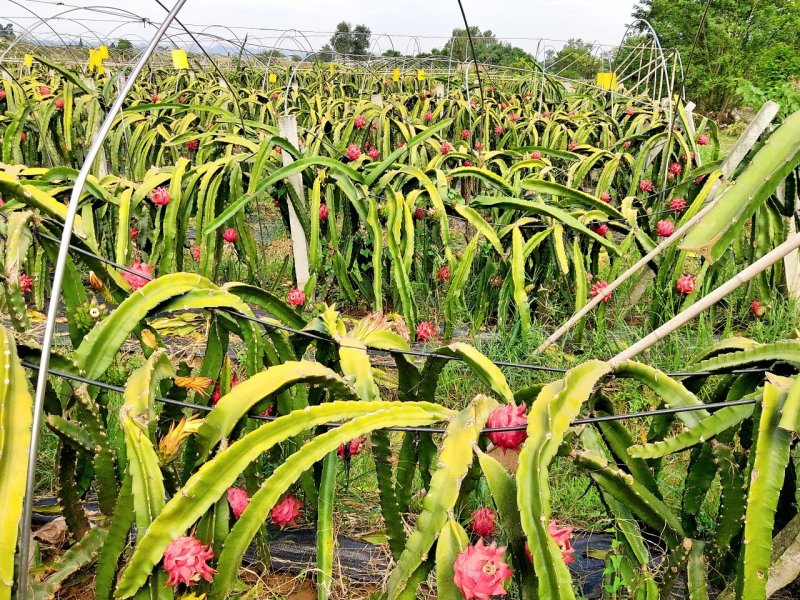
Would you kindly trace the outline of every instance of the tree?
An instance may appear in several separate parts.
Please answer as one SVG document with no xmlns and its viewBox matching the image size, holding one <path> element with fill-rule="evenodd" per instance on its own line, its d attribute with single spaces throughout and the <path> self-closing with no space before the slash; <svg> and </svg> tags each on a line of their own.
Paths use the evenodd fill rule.
<svg viewBox="0 0 800 600">
<path fill-rule="evenodd" d="M 478 62 L 522 68 L 532 68 L 536 63 L 535 58 L 522 49 L 499 41 L 491 30 L 481 31 L 479 27 L 473 25 L 469 30 L 469 34 L 472 38 L 476 58 Z M 452 30 L 451 37 L 441 49 L 434 49 L 429 53 L 422 54 L 421 57 L 427 56 L 440 57 L 452 57 L 454 61 L 472 61 L 473 57 L 469 44 L 469 37 L 465 28 L 456 28 Z"/>
<path fill-rule="evenodd" d="M 695 0 L 639 0 L 633 11 L 633 17 L 647 20 L 653 27 L 664 48 L 678 48 L 684 61 L 687 93 L 704 110 L 726 114 L 740 102 L 737 89 L 744 79 L 760 87 L 784 85 L 791 79 L 800 76 L 800 64 L 797 58 L 800 53 L 800 37 L 796 34 L 800 26 L 800 9 L 797 2 L 781 0 L 711 0 L 705 22 L 694 44 L 704 6 Z"/>
<path fill-rule="evenodd" d="M 14 32 L 14 25 L 10 23 L 0 26 L 0 38 L 10 39 L 14 39 L 16 36 Z"/>
<path fill-rule="evenodd" d="M 333 49 L 330 44 L 325 44 L 316 54 L 316 61 L 321 62 L 332 62 L 334 59 L 334 53 Z"/>
<path fill-rule="evenodd" d="M 336 30 L 330 40 L 330 45 L 336 53 L 343 55 L 348 55 L 365 56 L 369 47 L 371 34 L 371 30 L 364 25 L 359 24 L 354 29 L 350 23 L 342 21 L 337 26 Z"/>
<path fill-rule="evenodd" d="M 550 72 L 566 78 L 594 80 L 597 72 L 602 71 L 603 60 L 593 53 L 594 44 L 578 38 L 569 40 L 559 51 L 548 50 L 546 55 L 545 68 Z"/>
<path fill-rule="evenodd" d="M 403 55 L 400 51 L 392 49 L 390 49 L 383 52 L 382 56 L 387 57 L 400 57 Z"/>
<path fill-rule="evenodd" d="M 129 40 L 124 38 L 120 38 L 116 44 L 116 48 L 119 50 L 125 50 L 132 49 L 133 45 Z"/>
</svg>

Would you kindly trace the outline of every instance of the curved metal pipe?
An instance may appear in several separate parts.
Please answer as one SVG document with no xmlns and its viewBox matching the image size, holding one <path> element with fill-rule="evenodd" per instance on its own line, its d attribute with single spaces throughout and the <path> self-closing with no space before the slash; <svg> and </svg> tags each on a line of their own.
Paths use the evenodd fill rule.
<svg viewBox="0 0 800 600">
<path fill-rule="evenodd" d="M 25 499 L 20 527 L 21 528 L 17 596 L 18 600 L 27 600 L 30 541 L 30 528 L 32 512 L 38 449 L 50 358 L 61 291 L 72 232 L 80 198 L 93 163 L 101 150 L 104 140 L 110 131 L 116 114 L 122 110 L 123 104 L 145 64 L 156 48 L 161 39 L 187 0 L 176 0 L 175 4 L 160 26 L 136 64 L 99 129 L 75 181 L 66 215 L 58 254 L 55 265 L 51 294 L 43 338 L 41 360 L 39 368 L 34 404 L 32 435 L 28 461 Z"/>
</svg>

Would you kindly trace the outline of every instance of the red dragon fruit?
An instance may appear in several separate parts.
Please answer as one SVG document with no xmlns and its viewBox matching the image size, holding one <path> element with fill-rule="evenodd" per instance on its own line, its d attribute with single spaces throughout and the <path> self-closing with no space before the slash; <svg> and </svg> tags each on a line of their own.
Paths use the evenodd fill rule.
<svg viewBox="0 0 800 600">
<path fill-rule="evenodd" d="M 677 280 L 676 285 L 676 289 L 681 293 L 686 295 L 690 294 L 695 290 L 696 286 L 696 276 L 684 274 Z"/>
<path fill-rule="evenodd" d="M 321 221 L 325 221 L 328 219 L 329 215 L 329 208 L 328 208 L 326 203 L 321 203 L 319 209 L 319 220 Z"/>
<path fill-rule="evenodd" d="M 635 110 L 634 108 L 629 106 L 629 107 L 626 108 L 625 113 L 627 116 L 631 116 L 635 115 Z"/>
<path fill-rule="evenodd" d="M 609 192 L 605 191 L 600 194 L 599 197 L 600 200 L 609 204 L 611 200 L 611 196 Z"/>
<path fill-rule="evenodd" d="M 440 146 L 440 150 L 441 154 L 445 155 L 452 151 L 453 149 L 452 145 L 448 142 L 447 141 L 443 141 Z"/>
<path fill-rule="evenodd" d="M 598 235 L 602 237 L 607 236 L 610 231 L 609 226 L 605 223 L 598 223 L 591 226 L 591 230 Z"/>
<path fill-rule="evenodd" d="M 54 100 L 54 104 L 57 110 L 63 110 L 65 106 L 65 100 L 62 98 L 57 98 Z"/>
<path fill-rule="evenodd" d="M 597 280 L 592 284 L 591 289 L 591 293 L 592 297 L 601 296 L 601 301 L 606 303 L 610 300 L 612 296 L 612 292 L 606 291 L 608 284 L 606 281 L 601 280 Z"/>
<path fill-rule="evenodd" d="M 351 161 L 357 160 L 361 155 L 361 147 L 357 144 L 352 144 L 347 147 L 346 154 L 347 158 Z"/>
<path fill-rule="evenodd" d="M 571 545 L 571 539 L 573 531 L 572 527 L 559 528 L 555 520 L 551 520 L 548 525 L 548 532 L 549 534 L 561 551 L 562 557 L 566 565 L 575 561 L 574 553 L 574 549 Z"/>
<path fill-rule="evenodd" d="M 168 188 L 164 187 L 159 187 L 152 190 L 150 194 L 150 198 L 153 203 L 157 206 L 165 206 L 169 204 L 171 197 Z"/>
<path fill-rule="evenodd" d="M 24 273 L 21 273 L 18 278 L 18 282 L 19 288 L 23 293 L 28 293 L 32 288 L 34 281 L 30 276 Z"/>
<path fill-rule="evenodd" d="M 224 230 L 222 236 L 224 241 L 228 243 L 232 244 L 236 242 L 238 238 L 238 233 L 235 228 L 231 227 Z"/>
<path fill-rule="evenodd" d="M 202 579 L 211 582 L 216 571 L 208 565 L 207 561 L 213 559 L 213 552 L 209 545 L 204 545 L 194 537 L 184 536 L 174 540 L 169 544 L 164 553 L 163 565 L 164 569 L 169 575 L 167 585 L 174 587 L 181 583 L 187 586 L 194 585 Z"/>
<path fill-rule="evenodd" d="M 250 499 L 247 491 L 241 488 L 232 487 L 227 490 L 227 499 L 235 518 L 239 519 L 241 515 L 248 506 Z"/>
<path fill-rule="evenodd" d="M 380 155 L 379 151 L 376 147 L 372 146 L 367 153 L 370 159 L 374 160 L 372 161 L 377 161 Z"/>
<path fill-rule="evenodd" d="M 541 160 L 542 158 L 542 153 L 539 151 L 537 150 L 532 152 L 531 157 L 534 160 Z"/>
<path fill-rule="evenodd" d="M 131 240 L 135 240 L 137 239 L 139 234 L 139 230 L 138 229 L 134 227 L 130 227 L 129 230 L 129 236 Z"/>
<path fill-rule="evenodd" d="M 704 146 L 708 144 L 710 140 L 709 136 L 705 134 L 703 134 L 697 137 L 697 144 L 701 146 Z"/>
<path fill-rule="evenodd" d="M 422 220 L 426 218 L 427 214 L 427 210 L 423 208 L 419 207 L 417 208 L 416 208 L 413 214 L 415 220 Z"/>
<path fill-rule="evenodd" d="M 500 125 L 496 125 L 494 128 L 494 134 L 498 136 L 502 136 L 504 133 L 504 128 Z"/>
<path fill-rule="evenodd" d="M 188 150 L 192 151 L 196 151 L 199 147 L 199 140 L 197 139 L 192 139 L 185 142 L 185 146 Z"/>
<path fill-rule="evenodd" d="M 574 141 L 570 141 L 567 146 L 567 150 L 572 151 L 576 150 L 578 147 L 578 143 Z"/>
<path fill-rule="evenodd" d="M 198 245 L 194 245 L 191 250 L 193 259 L 199 262 L 201 257 L 201 247 Z"/>
<path fill-rule="evenodd" d="M 640 191 L 647 193 L 654 191 L 654 185 L 652 181 L 648 179 L 644 179 L 640 181 L 639 187 Z"/>
<path fill-rule="evenodd" d="M 511 113 L 509 114 L 508 115 L 508 119 L 513 123 L 519 122 L 520 116 L 518 113 Z"/>
<path fill-rule="evenodd" d="M 464 140 L 468 140 L 470 136 L 470 130 L 468 129 L 463 129 L 460 134 L 461 139 Z"/>
<path fill-rule="evenodd" d="M 150 102 L 154 104 L 159 102 L 159 95 L 155 93 L 152 93 L 150 96 Z"/>
<path fill-rule="evenodd" d="M 481 141 L 476 141 L 474 145 L 474 149 L 479 152 L 483 149 L 484 145 Z"/>
<path fill-rule="evenodd" d="M 303 503 L 294 496 L 289 495 L 273 507 L 271 514 L 272 521 L 282 529 L 287 525 L 291 525 L 296 526 L 296 519 L 300 517 L 302 512 Z"/>
<path fill-rule="evenodd" d="M 357 115 L 354 120 L 354 124 L 356 128 L 362 129 L 366 127 L 366 120 L 365 116 L 361 115 Z"/>
<path fill-rule="evenodd" d="M 131 265 L 130 269 L 136 273 L 131 273 L 126 271 L 122 273 L 122 277 L 130 286 L 133 292 L 145 286 L 149 282 L 152 277 L 152 266 L 149 264 L 140 262 L 137 258 Z"/>
<path fill-rule="evenodd" d="M 623 148 L 626 149 L 630 149 L 632 145 L 632 142 L 629 140 L 627 140 L 623 142 Z"/>
<path fill-rule="evenodd" d="M 23 143 L 27 141 L 28 137 L 27 133 L 24 131 L 23 130 L 20 134 L 20 141 L 23 142 Z"/>
<path fill-rule="evenodd" d="M 352 456 L 358 455 L 361 451 L 362 447 L 366 440 L 366 438 L 359 437 L 352 440 L 346 444 L 341 444 L 336 451 L 341 459 L 345 459 L 347 455 Z"/>
<path fill-rule="evenodd" d="M 685 198 L 679 197 L 671 200 L 669 206 L 670 209 L 673 213 L 678 214 L 682 213 L 686 209 L 687 205 Z"/>
<path fill-rule="evenodd" d="M 433 119 L 433 114 L 431 111 L 427 111 L 424 115 L 424 120 L 426 123 L 430 123 Z"/>
<path fill-rule="evenodd" d="M 41 96 L 46 96 L 51 94 L 51 88 L 45 85 L 41 85 L 40 87 L 39 85 L 38 91 Z"/>
<path fill-rule="evenodd" d="M 671 163 L 668 169 L 669 174 L 676 176 L 680 174 L 682 172 L 683 168 L 679 163 L 675 162 L 676 163 Z"/>
<path fill-rule="evenodd" d="M 767 307 L 763 304 L 762 304 L 760 300 L 756 299 L 751 303 L 750 309 L 753 316 L 759 319 L 763 318 L 766 313 Z"/>
<path fill-rule="evenodd" d="M 440 283 L 444 283 L 450 280 L 451 275 L 450 270 L 448 266 L 443 266 L 438 269 L 436 277 Z"/>
<path fill-rule="evenodd" d="M 287 303 L 291 306 L 296 308 L 303 305 L 305 303 L 306 299 L 304 292 L 297 288 L 293 288 L 287 295 Z"/>
<path fill-rule="evenodd" d="M 487 433 L 487 436 L 494 445 L 504 449 L 510 449 L 514 450 L 518 449 L 527 437 L 526 431 L 523 427 L 527 425 L 526 406 L 523 402 L 518 407 L 515 403 L 510 403 L 494 409 L 487 421 L 487 427 L 491 429 L 495 428 L 518 427 L 522 428 L 511 431 L 500 431 Z"/>
<path fill-rule="evenodd" d="M 673 234 L 675 230 L 675 226 L 673 222 L 667 219 L 657 221 L 656 232 L 659 237 L 669 237 Z"/>
<path fill-rule="evenodd" d="M 436 325 L 428 321 L 421 321 L 417 326 L 416 331 L 416 335 L 417 339 L 421 342 L 425 342 L 434 338 L 437 332 Z"/>
<path fill-rule="evenodd" d="M 489 600 L 493 597 L 507 594 L 502 582 L 511 577 L 513 571 L 503 560 L 505 547 L 497 547 L 496 541 L 487 547 L 481 538 L 475 545 L 469 545 L 459 554 L 454 563 L 454 583 L 466 600 Z"/>
<path fill-rule="evenodd" d="M 494 533 L 497 514 L 491 508 L 483 507 L 476 510 L 471 513 L 470 530 L 477 535 L 481 537 L 486 537 L 490 536 Z"/>
</svg>

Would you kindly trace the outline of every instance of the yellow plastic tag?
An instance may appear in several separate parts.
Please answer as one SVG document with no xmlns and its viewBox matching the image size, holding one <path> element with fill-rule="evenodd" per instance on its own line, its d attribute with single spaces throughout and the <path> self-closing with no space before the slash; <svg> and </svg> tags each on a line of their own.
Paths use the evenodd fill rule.
<svg viewBox="0 0 800 600">
<path fill-rule="evenodd" d="M 185 51 L 181 49 L 171 51 L 172 62 L 175 69 L 189 69 L 188 57 Z"/>
<path fill-rule="evenodd" d="M 395 68 L 393 72 L 393 81 L 395 82 L 399 82 L 400 80 L 400 70 L 399 68 Z"/>
<path fill-rule="evenodd" d="M 33 56 L 30 54 L 25 54 L 24 57 L 24 65 L 30 68 L 33 64 Z"/>
<path fill-rule="evenodd" d="M 598 87 L 607 90 L 614 90 L 617 86 L 617 80 L 616 73 L 612 72 L 599 72 L 597 76 L 596 82 Z"/>
<path fill-rule="evenodd" d="M 109 58 L 109 53 L 108 46 L 106 45 L 101 45 L 98 49 L 101 59 L 105 60 Z"/>
<path fill-rule="evenodd" d="M 420 82 L 421 81 L 425 79 L 425 73 L 424 69 L 418 69 L 417 72 L 417 78 Z"/>
<path fill-rule="evenodd" d="M 332 77 L 335 73 L 335 69 L 333 64 L 331 63 L 330 62 L 329 67 L 330 74 Z"/>
<path fill-rule="evenodd" d="M 102 55 L 101 49 L 93 50 L 95 49 L 89 49 L 89 62 L 88 66 L 90 72 L 95 72 L 100 75 L 103 75 L 105 72 Z"/>
<path fill-rule="evenodd" d="M 270 73 L 268 79 L 269 83 L 276 83 L 277 81 L 277 75 L 274 73 Z"/>
</svg>

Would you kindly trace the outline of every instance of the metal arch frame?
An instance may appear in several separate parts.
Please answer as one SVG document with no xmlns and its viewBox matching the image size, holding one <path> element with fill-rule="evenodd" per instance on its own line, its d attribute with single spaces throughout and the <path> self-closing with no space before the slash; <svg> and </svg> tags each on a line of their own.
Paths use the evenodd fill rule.
<svg viewBox="0 0 800 600">
<path fill-rule="evenodd" d="M 28 593 L 30 538 L 29 532 L 32 514 L 37 459 L 51 352 L 54 339 L 56 318 L 60 302 L 60 296 L 78 204 L 93 163 L 99 154 L 103 143 L 110 130 L 116 115 L 122 108 L 125 100 L 148 59 L 187 0 L 177 0 L 152 38 L 149 45 L 142 53 L 100 127 L 87 153 L 82 166 L 75 180 L 66 214 L 52 282 L 52 294 L 45 323 L 41 355 L 34 401 L 32 432 L 27 468 L 25 498 L 20 526 L 21 530 L 17 595 L 18 600 L 26 600 Z"/>
<path fill-rule="evenodd" d="M 278 43 L 285 39 L 290 39 L 295 42 L 295 43 L 301 51 L 310 53 L 300 61 L 301 63 L 307 59 L 308 55 L 316 53 L 313 46 L 309 40 L 302 31 L 295 29 L 287 29 L 276 39 L 275 48 L 279 48 Z M 271 53 L 267 62 L 264 76 L 262 80 L 262 90 L 265 90 L 270 67 L 273 56 Z M 299 34 L 305 41 L 308 47 L 306 49 L 299 43 L 294 35 L 290 35 L 290 31 Z"/>
</svg>

